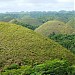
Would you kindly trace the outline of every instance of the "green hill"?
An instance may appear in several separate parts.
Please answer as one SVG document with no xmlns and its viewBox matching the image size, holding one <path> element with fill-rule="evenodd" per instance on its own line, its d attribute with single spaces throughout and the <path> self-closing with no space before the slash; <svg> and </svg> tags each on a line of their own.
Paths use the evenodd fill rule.
<svg viewBox="0 0 75 75">
<path fill-rule="evenodd" d="M 13 63 L 16 63 L 22 65 L 20 64 L 25 65 L 30 65 L 30 64 L 32 65 L 36 63 L 41 63 L 47 60 L 51 60 L 56 58 L 61 59 L 65 59 L 72 63 L 75 63 L 75 56 L 69 51 L 60 45 L 53 41 L 40 35 L 35 32 L 34 32 L 31 30 L 21 26 L 15 24 L 5 23 L 0 23 L 0 68 L 6 65 L 9 65 Z"/>
<path fill-rule="evenodd" d="M 75 29 L 75 18 L 72 18 L 71 20 L 67 22 L 67 25 L 71 25 L 70 26 Z"/>
<path fill-rule="evenodd" d="M 42 23 L 42 22 L 37 19 L 36 19 L 29 17 L 24 17 L 20 19 L 14 19 L 9 22 L 12 23 L 16 24 L 21 25 L 28 28 L 33 30 L 40 26 Z"/>
<path fill-rule="evenodd" d="M 35 31 L 43 35 L 48 36 L 49 36 L 49 35 L 54 33 L 55 34 L 72 34 L 74 31 L 71 26 L 67 25 L 64 23 L 60 21 L 49 21 L 45 23 L 39 27 L 35 29 Z"/>
</svg>

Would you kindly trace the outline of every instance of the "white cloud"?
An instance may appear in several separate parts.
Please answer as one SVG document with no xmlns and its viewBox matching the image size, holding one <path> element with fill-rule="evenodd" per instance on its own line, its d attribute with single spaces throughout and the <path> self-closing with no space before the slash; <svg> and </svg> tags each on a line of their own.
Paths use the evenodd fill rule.
<svg viewBox="0 0 75 75">
<path fill-rule="evenodd" d="M 74 2 L 74 0 L 56 0 L 59 2 Z"/>
<path fill-rule="evenodd" d="M 75 10 L 75 7 L 74 2 L 75 0 L 4 0 L 0 0 L 0 12 L 7 11 L 31 11 L 35 10 L 35 11 L 39 10 L 40 11 L 46 11 L 55 10 L 53 11 L 58 10 Z"/>
</svg>

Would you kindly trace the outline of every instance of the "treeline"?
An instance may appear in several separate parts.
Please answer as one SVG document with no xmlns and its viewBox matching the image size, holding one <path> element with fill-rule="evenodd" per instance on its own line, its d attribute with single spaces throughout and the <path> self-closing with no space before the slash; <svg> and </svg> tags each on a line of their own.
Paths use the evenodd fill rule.
<svg viewBox="0 0 75 75">
<path fill-rule="evenodd" d="M 66 49 L 73 51 L 71 52 L 75 53 L 75 35 L 71 35 L 63 34 L 58 34 L 52 33 L 54 34 L 49 35 L 49 38 L 57 42 L 63 46 L 63 47 L 68 48 Z"/>
<path fill-rule="evenodd" d="M 44 12 L 38 11 L 35 11 L 31 12 L 12 12 L 4 13 L 0 13 L 0 21 L 8 21 L 15 18 L 29 17 L 29 16 L 33 18 L 39 19 L 40 21 L 45 22 L 49 20 L 59 20 L 64 22 L 68 22 L 71 18 L 75 17 L 75 11 L 58 11 L 60 12 L 52 11 L 47 11 L 49 12 L 42 11 Z"/>
</svg>

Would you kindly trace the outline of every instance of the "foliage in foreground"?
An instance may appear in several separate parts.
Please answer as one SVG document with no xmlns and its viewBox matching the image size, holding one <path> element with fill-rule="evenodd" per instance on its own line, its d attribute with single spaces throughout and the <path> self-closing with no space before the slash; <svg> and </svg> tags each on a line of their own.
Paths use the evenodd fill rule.
<svg viewBox="0 0 75 75">
<path fill-rule="evenodd" d="M 4 68 L 4 72 L 1 72 L 0 75 L 75 75 L 75 66 L 70 64 L 69 62 L 65 60 L 60 60 L 56 59 L 54 60 L 50 61 L 52 60 L 48 61 L 45 62 L 45 63 L 37 65 L 30 67 L 32 66 L 20 66 L 18 69 L 16 65 L 16 68 L 12 68 L 12 66 L 10 70 L 8 67 L 5 69 Z M 14 66 L 14 65 L 13 64 L 13 66 Z"/>
</svg>

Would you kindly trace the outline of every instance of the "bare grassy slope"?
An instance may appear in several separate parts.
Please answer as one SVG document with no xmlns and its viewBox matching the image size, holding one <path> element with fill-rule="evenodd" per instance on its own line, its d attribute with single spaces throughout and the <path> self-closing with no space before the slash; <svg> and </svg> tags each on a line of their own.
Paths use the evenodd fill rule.
<svg viewBox="0 0 75 75">
<path fill-rule="evenodd" d="M 49 21 L 45 23 L 39 27 L 35 29 L 35 31 L 43 35 L 48 36 L 53 33 L 58 34 L 72 34 L 74 31 L 72 27 L 68 25 L 65 24 L 65 23 L 58 21 Z"/>
<path fill-rule="evenodd" d="M 33 32 L 33 31 L 21 26 L 15 24 L 5 23 L 0 23 L 0 67 L 2 67 L 7 64 L 8 65 L 12 63 L 19 63 L 19 62 L 23 64 L 31 64 L 37 62 L 37 63 L 41 63 L 47 60 L 55 59 L 56 58 L 61 59 L 65 59 L 69 61 L 70 62 L 75 63 L 75 57 L 71 52 L 64 48 L 60 45 L 53 41 L 40 35 L 35 32 Z"/>
</svg>

